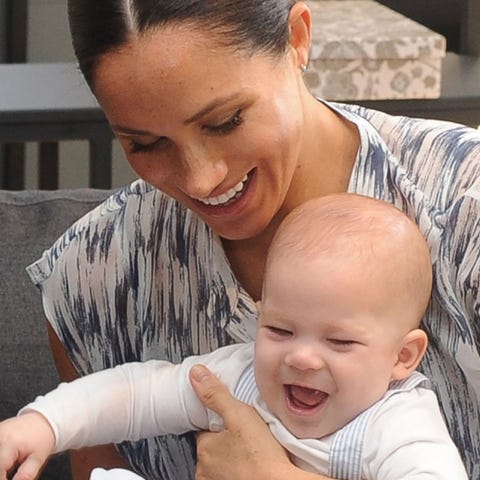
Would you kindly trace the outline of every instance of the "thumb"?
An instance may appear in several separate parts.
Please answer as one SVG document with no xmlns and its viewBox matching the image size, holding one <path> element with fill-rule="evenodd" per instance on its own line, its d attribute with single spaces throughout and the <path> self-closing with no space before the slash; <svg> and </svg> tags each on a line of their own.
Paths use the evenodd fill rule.
<svg viewBox="0 0 480 480">
<path fill-rule="evenodd" d="M 238 414 L 238 407 L 244 404 L 233 397 L 226 386 L 204 365 L 197 364 L 192 367 L 189 373 L 190 382 L 196 394 L 202 403 L 209 409 L 215 412 L 223 418 L 226 426 L 232 421 L 236 411 Z"/>
</svg>

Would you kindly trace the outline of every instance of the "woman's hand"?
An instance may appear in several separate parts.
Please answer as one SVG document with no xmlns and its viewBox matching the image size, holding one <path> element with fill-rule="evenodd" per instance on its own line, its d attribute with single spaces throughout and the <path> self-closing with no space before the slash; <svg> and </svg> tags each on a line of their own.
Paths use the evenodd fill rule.
<svg viewBox="0 0 480 480">
<path fill-rule="evenodd" d="M 199 434 L 197 446 L 198 462 L 196 472 L 196 480 L 254 480 L 285 478 L 291 479 L 295 477 L 296 468 L 291 463 L 286 452 L 274 439 L 268 427 L 253 408 L 234 398 L 227 389 L 206 367 L 198 365 L 192 368 L 190 374 L 190 381 L 197 395 L 206 407 L 218 413 L 224 420 L 225 430 L 221 432 L 206 432 Z"/>
<path fill-rule="evenodd" d="M 0 480 L 7 480 L 7 476 L 17 469 L 15 474 L 11 480 L 33 480 L 37 477 L 48 457 L 52 453 L 55 443 L 55 438 L 54 433 L 49 423 L 43 416 L 38 413 L 33 412 L 24 414 L 18 417 L 8 419 L 0 423 Z"/>
</svg>

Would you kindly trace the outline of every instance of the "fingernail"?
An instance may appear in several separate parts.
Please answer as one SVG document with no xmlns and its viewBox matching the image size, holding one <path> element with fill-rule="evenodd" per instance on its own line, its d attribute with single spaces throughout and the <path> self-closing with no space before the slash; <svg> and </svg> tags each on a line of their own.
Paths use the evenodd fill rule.
<svg viewBox="0 0 480 480">
<path fill-rule="evenodd" d="M 190 373 L 193 378 L 194 379 L 198 382 L 202 382 L 206 380 L 210 377 L 210 373 L 208 369 L 201 365 L 194 365 L 191 369 Z"/>
</svg>

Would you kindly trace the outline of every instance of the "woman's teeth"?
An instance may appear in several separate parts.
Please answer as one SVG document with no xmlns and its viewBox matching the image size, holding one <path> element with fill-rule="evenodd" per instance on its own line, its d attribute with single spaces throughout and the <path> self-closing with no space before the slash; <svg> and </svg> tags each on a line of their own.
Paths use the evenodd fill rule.
<svg viewBox="0 0 480 480">
<path fill-rule="evenodd" d="M 225 193 L 221 195 L 216 197 L 200 198 L 196 199 L 198 200 L 206 205 L 216 206 L 219 205 L 223 205 L 227 203 L 238 195 L 243 190 L 248 177 L 246 174 L 243 179 L 236 185 Z"/>
</svg>

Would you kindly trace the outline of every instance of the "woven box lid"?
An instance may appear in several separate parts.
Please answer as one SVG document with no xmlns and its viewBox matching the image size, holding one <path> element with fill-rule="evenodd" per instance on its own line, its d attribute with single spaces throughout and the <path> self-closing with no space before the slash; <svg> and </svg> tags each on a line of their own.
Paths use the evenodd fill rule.
<svg viewBox="0 0 480 480">
<path fill-rule="evenodd" d="M 412 59 L 424 57 L 435 58 L 445 57 L 446 39 L 441 35 L 389 8 L 384 6 L 373 0 L 312 0 L 307 3 L 313 14 L 313 27 L 312 46 L 310 54 L 311 59 L 339 60 L 376 59 Z"/>
</svg>

